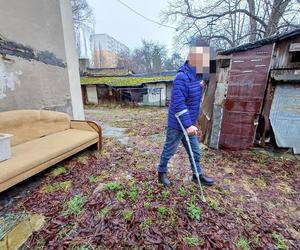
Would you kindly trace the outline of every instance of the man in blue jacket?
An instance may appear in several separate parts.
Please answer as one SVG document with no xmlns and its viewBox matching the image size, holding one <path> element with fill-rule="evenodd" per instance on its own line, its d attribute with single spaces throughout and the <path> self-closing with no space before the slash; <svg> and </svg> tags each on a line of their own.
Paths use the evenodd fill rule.
<svg viewBox="0 0 300 250">
<path fill-rule="evenodd" d="M 208 73 L 209 65 L 209 47 L 202 47 L 203 43 L 200 41 L 194 45 L 196 46 L 190 49 L 187 61 L 180 67 L 176 76 L 173 82 L 173 86 L 168 114 L 168 124 L 165 143 L 160 158 L 160 162 L 157 167 L 158 175 L 158 181 L 165 186 L 169 186 L 170 182 L 167 176 L 168 167 L 167 166 L 169 160 L 175 153 L 181 141 L 182 142 L 188 154 L 193 174 L 192 180 L 197 183 L 197 178 L 194 169 L 191 156 L 190 157 L 188 146 L 181 128 L 180 125 L 175 116 L 176 113 L 182 112 L 180 119 L 184 127 L 187 131 L 194 156 L 201 183 L 205 185 L 213 185 L 214 181 L 204 175 L 200 162 L 200 148 L 197 133 L 201 133 L 196 126 L 200 111 L 200 104 L 204 85 L 203 82 L 203 74 Z"/>
</svg>

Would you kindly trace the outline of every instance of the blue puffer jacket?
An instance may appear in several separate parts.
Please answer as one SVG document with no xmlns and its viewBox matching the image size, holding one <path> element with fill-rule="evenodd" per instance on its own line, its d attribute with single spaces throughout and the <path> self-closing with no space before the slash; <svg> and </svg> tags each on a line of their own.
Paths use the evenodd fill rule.
<svg viewBox="0 0 300 250">
<path fill-rule="evenodd" d="M 196 73 L 196 68 L 189 66 L 187 61 L 185 64 L 179 68 L 178 72 L 173 82 L 173 85 L 168 115 L 168 127 L 177 129 L 181 130 L 180 124 L 178 122 L 174 114 L 186 109 L 189 111 L 180 116 L 180 119 L 184 127 L 187 128 L 191 126 L 191 125 L 195 125 L 199 115 L 200 109 L 200 103 L 202 95 L 202 88 L 200 84 L 201 79 L 197 78 Z"/>
</svg>

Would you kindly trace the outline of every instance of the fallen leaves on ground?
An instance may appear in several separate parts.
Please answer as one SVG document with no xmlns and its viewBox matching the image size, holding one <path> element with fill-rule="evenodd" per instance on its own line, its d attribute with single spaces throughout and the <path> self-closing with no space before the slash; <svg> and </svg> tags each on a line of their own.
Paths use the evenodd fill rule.
<svg viewBox="0 0 300 250">
<path fill-rule="evenodd" d="M 66 249 L 192 249 L 300 249 L 299 231 L 300 230 L 299 197 L 300 183 L 299 162 L 269 157 L 253 151 L 218 151 L 207 149 L 202 150 L 202 163 L 206 173 L 216 179 L 217 185 L 204 189 L 209 202 L 203 203 L 200 199 L 198 187 L 190 182 L 190 171 L 187 157 L 182 147 L 170 165 L 170 175 L 173 185 L 167 189 L 158 184 L 156 180 L 156 167 L 163 144 L 166 109 L 110 109 L 109 116 L 100 114 L 95 118 L 112 125 L 126 128 L 130 139 L 128 145 L 121 145 L 116 140 L 105 138 L 103 151 L 100 153 L 88 150 L 66 161 L 55 170 L 45 176 L 41 184 L 33 192 L 18 203 L 16 210 L 26 209 L 30 212 L 43 214 L 47 219 L 46 225 L 39 231 L 33 234 L 26 243 L 28 248 Z M 44 192 L 46 188 L 52 192 Z M 68 183 L 67 188 L 62 184 Z"/>
</svg>

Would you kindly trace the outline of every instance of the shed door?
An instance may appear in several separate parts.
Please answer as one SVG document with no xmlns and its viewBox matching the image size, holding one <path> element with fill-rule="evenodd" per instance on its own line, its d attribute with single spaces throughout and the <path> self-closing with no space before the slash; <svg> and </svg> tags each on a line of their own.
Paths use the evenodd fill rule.
<svg viewBox="0 0 300 250">
<path fill-rule="evenodd" d="M 219 147 L 233 149 L 244 149 L 252 146 L 254 142 L 255 133 L 257 125 L 255 124 L 257 120 L 262 105 L 267 82 L 268 75 L 273 46 L 272 44 L 262 46 L 262 47 L 235 53 L 232 54 L 231 68 L 229 73 L 228 90 L 223 109 L 223 114 L 220 138 Z"/>
</svg>

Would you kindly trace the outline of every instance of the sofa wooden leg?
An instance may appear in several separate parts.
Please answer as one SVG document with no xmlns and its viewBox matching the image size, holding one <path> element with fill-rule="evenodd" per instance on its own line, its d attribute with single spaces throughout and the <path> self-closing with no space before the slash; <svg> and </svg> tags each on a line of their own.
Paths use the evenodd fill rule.
<svg viewBox="0 0 300 250">
<path fill-rule="evenodd" d="M 102 144 L 103 143 L 99 142 L 97 144 L 97 150 L 100 151 L 102 150 Z"/>
</svg>

